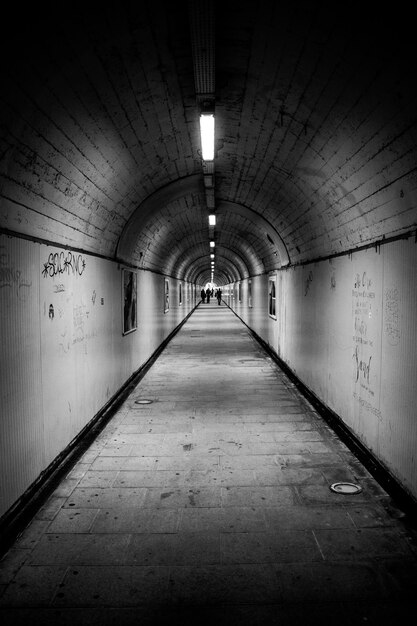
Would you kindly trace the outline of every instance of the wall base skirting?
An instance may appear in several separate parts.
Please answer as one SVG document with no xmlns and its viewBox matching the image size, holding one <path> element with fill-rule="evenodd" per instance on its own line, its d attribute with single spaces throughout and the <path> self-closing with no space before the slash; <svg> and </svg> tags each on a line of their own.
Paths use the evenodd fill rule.
<svg viewBox="0 0 417 626">
<path fill-rule="evenodd" d="M 297 376 L 285 362 L 278 355 L 273 348 L 246 323 L 228 304 L 230 309 L 242 322 L 248 329 L 254 338 L 277 364 L 326 422 L 383 488 L 392 498 L 405 515 L 410 517 L 415 525 L 417 518 L 417 501 L 359 439 L 347 426 L 340 417 L 322 402 Z"/>
<path fill-rule="evenodd" d="M 0 557 L 8 550 L 62 479 L 90 445 L 114 415 L 117 410 L 138 384 L 170 341 L 174 337 L 196 309 L 199 303 L 197 304 L 167 337 L 141 367 L 135 372 L 130 377 L 102 408 L 40 475 L 14 504 L 0 519 Z"/>
</svg>

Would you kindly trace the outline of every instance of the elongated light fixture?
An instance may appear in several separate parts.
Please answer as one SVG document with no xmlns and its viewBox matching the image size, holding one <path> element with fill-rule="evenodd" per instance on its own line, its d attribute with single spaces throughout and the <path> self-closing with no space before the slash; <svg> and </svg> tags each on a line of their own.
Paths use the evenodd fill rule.
<svg viewBox="0 0 417 626">
<path fill-rule="evenodd" d="M 215 126 L 214 121 L 214 115 L 212 114 L 202 113 L 200 116 L 200 130 L 201 136 L 202 156 L 203 160 L 208 161 L 214 161 L 214 130 Z"/>
<path fill-rule="evenodd" d="M 210 248 L 214 248 L 215 247 L 215 243 L 212 239 L 210 242 Z"/>
<path fill-rule="evenodd" d="M 216 215 L 214 214 L 209 214 L 209 225 L 211 226 L 215 226 L 216 224 Z"/>
</svg>

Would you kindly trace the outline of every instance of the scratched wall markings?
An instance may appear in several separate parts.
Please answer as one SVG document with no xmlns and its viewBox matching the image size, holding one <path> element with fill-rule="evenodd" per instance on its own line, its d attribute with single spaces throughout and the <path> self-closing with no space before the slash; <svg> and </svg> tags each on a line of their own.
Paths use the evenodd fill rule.
<svg viewBox="0 0 417 626">
<path fill-rule="evenodd" d="M 373 336 L 374 320 L 373 322 L 375 294 L 373 287 L 373 281 L 365 271 L 361 274 L 356 274 L 354 281 L 354 287 L 352 291 L 353 335 L 353 382 L 359 385 L 361 390 L 365 391 L 369 397 L 373 397 L 375 392 L 373 388 L 372 377 L 374 342 Z M 365 407 L 366 403 L 360 404 Z"/>
<path fill-rule="evenodd" d="M 393 287 L 394 288 L 386 288 L 384 295 L 384 331 L 389 344 L 395 346 L 399 344 L 401 336 L 400 327 L 400 296 L 397 288 Z"/>
<path fill-rule="evenodd" d="M 84 345 L 84 351 L 86 354 L 88 350 L 87 345 L 88 340 L 92 339 L 98 336 L 97 330 L 93 329 L 87 330 L 86 325 L 90 315 L 90 311 L 87 309 L 87 305 L 82 302 L 79 304 L 73 306 L 73 334 L 72 345 L 83 343 Z"/>
<path fill-rule="evenodd" d="M 19 269 L 14 266 L 6 249 L 5 246 L 0 246 L 0 289 L 9 289 L 16 295 L 18 299 L 24 301 L 32 285 L 32 281 Z"/>
</svg>

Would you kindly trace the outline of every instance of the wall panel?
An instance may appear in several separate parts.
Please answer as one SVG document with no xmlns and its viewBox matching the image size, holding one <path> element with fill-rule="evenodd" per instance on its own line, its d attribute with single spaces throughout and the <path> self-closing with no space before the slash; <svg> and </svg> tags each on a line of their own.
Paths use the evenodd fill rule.
<svg viewBox="0 0 417 626">
<path fill-rule="evenodd" d="M 23 240 L 0 236 L 0 365 L 1 369 L 0 384 L 0 508 L 1 512 L 9 507 L 41 471 L 45 467 L 44 438 L 42 415 L 43 409 L 41 358 L 39 324 L 39 247 Z"/>
<path fill-rule="evenodd" d="M 384 281 L 382 318 L 381 405 L 384 409 L 383 417 L 380 421 L 380 453 L 383 458 L 390 458 L 397 468 L 401 479 L 408 489 L 413 490 L 417 482 L 417 413 L 416 409 L 417 397 L 417 291 L 416 287 L 417 277 L 417 245 L 413 240 L 398 242 L 390 248 L 390 254 L 384 255 Z"/>
</svg>

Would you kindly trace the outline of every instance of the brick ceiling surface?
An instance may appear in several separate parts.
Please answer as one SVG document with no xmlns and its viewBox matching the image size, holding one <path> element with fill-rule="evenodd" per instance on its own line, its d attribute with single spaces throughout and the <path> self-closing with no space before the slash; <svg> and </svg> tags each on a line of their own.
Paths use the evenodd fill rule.
<svg viewBox="0 0 417 626">
<path fill-rule="evenodd" d="M 297 2 L 285 4 L 272 0 L 245 2 L 197 2 L 193 5 L 210 6 L 215 18 L 208 34 L 192 28 L 188 2 L 135 1 L 48 3 L 13 9 L 1 42 L 0 147 L 0 228 L 5 231 L 73 247 L 186 280 L 204 282 L 210 278 L 209 239 L 215 237 L 216 277 L 222 283 L 343 252 L 411 232 L 417 225 L 417 57 L 409 7 L 395 12 L 375 3 L 376 11 L 355 10 L 355 5 Z M 216 76 L 207 88 L 214 89 L 216 129 L 214 176 L 216 227 L 210 231 L 199 134 L 195 41 L 204 55 L 207 37 L 211 37 L 210 59 Z"/>
</svg>

